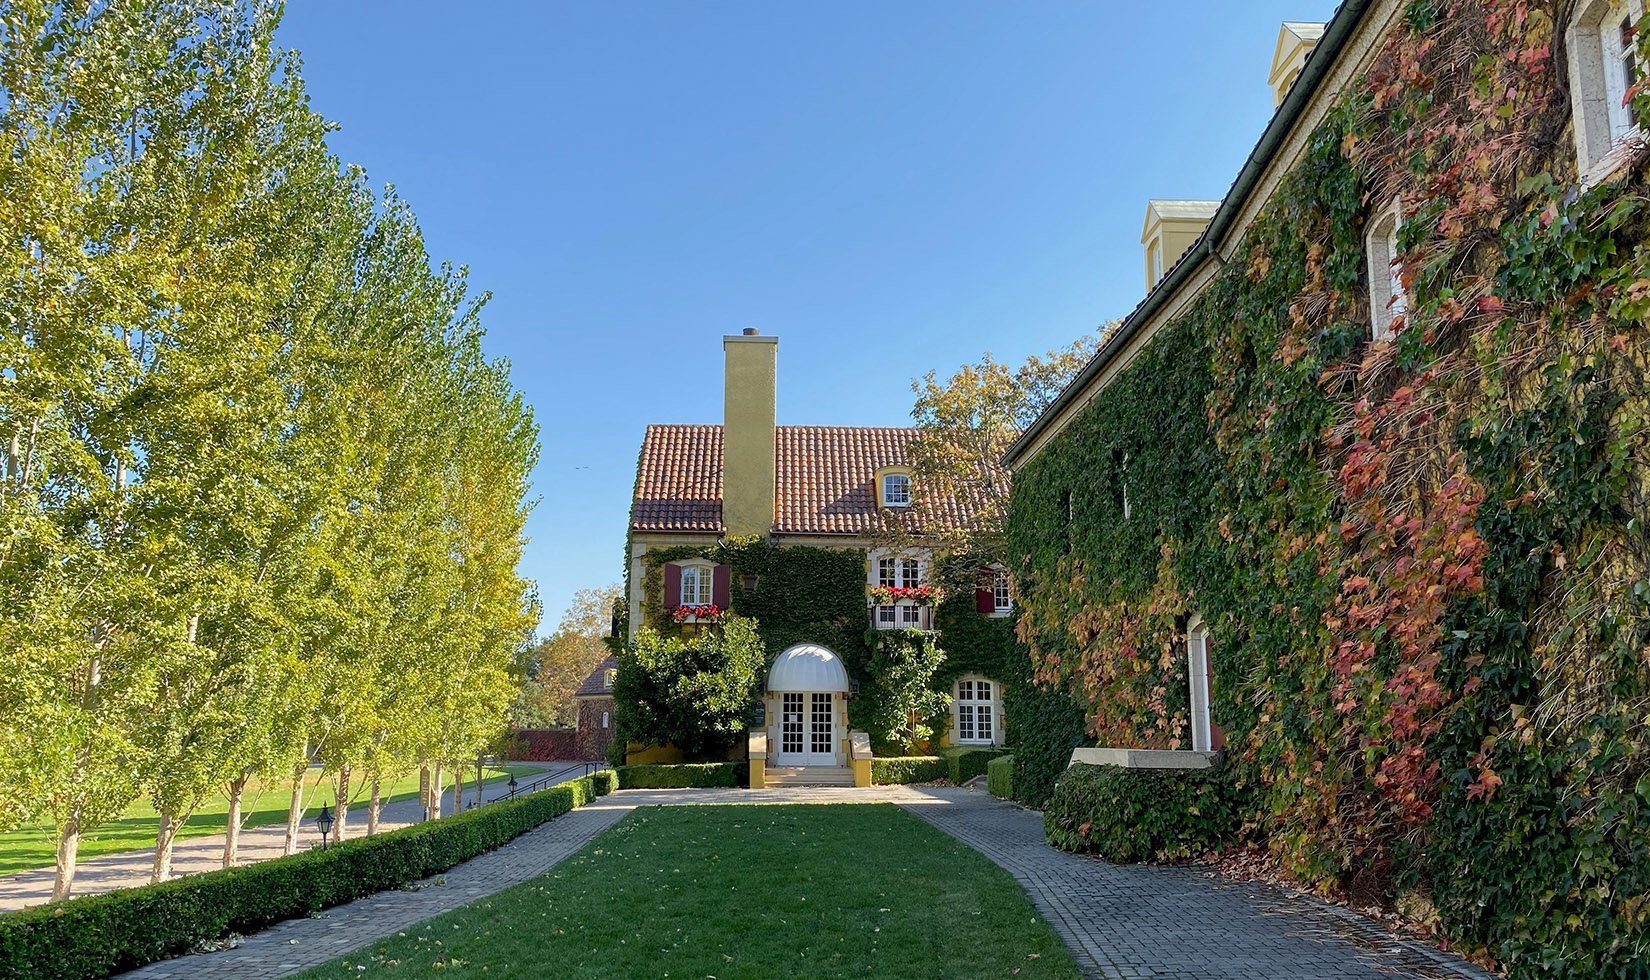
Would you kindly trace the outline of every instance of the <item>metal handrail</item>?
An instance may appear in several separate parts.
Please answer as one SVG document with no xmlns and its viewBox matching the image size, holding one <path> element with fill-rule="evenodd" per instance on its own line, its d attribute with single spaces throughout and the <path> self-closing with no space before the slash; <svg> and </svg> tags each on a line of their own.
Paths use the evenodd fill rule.
<svg viewBox="0 0 1650 980">
<path fill-rule="evenodd" d="M 514 791 L 482 802 L 487 803 L 513 799 L 566 781 L 570 778 L 579 778 L 607 767 L 605 763 L 593 762 L 585 762 L 569 766 L 550 774 L 540 776 L 533 781 L 524 785 L 518 784 Z M 573 772 L 579 775 L 569 777 Z"/>
</svg>

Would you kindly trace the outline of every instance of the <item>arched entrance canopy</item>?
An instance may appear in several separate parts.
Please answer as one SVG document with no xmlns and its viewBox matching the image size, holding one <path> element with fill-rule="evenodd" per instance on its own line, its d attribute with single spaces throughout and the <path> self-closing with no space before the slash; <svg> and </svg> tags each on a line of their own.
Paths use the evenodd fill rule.
<svg viewBox="0 0 1650 980">
<path fill-rule="evenodd" d="M 767 689 L 770 693 L 801 692 L 826 692 L 846 694 L 851 690 L 848 675 L 841 659 L 826 647 L 811 643 L 801 643 L 788 648 L 776 658 L 768 674 Z"/>
</svg>

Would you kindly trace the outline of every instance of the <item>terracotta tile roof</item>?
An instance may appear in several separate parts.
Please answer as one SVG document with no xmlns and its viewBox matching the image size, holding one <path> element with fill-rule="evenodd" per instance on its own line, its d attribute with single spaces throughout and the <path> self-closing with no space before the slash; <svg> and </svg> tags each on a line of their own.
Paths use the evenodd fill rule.
<svg viewBox="0 0 1650 980">
<path fill-rule="evenodd" d="M 632 528 L 639 530 L 722 532 L 722 427 L 718 425 L 649 425 L 641 449 L 631 516 Z"/>
<path fill-rule="evenodd" d="M 606 670 L 617 668 L 617 655 L 610 655 L 602 661 L 580 685 L 575 692 L 575 697 L 594 696 L 611 696 L 611 688 L 603 684 L 603 675 Z"/>
<path fill-rule="evenodd" d="M 908 448 L 921 434 L 916 428 L 821 426 L 778 426 L 776 442 L 776 510 L 774 528 L 776 533 L 866 535 L 877 528 L 879 519 L 874 481 L 877 468 L 909 464 Z M 641 452 L 631 525 L 634 530 L 721 532 L 721 427 L 716 425 L 650 425 Z M 908 530 L 919 531 L 928 526 L 959 527 L 969 520 L 975 507 L 949 498 L 931 509 L 938 512 L 904 512 Z"/>
</svg>

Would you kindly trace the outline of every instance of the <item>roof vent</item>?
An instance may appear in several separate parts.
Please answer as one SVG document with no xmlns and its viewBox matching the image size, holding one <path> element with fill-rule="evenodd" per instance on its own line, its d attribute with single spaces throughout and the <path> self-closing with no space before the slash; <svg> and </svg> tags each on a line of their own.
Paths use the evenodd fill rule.
<svg viewBox="0 0 1650 980">
<path fill-rule="evenodd" d="M 759 329 L 752 327 L 743 328 L 742 334 L 745 336 L 759 336 Z"/>
</svg>

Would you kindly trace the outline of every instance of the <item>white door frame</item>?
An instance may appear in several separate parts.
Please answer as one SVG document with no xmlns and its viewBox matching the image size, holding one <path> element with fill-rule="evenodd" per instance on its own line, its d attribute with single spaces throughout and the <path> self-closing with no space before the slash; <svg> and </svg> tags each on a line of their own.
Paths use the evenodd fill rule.
<svg viewBox="0 0 1650 980">
<path fill-rule="evenodd" d="M 838 725 L 837 718 L 838 696 L 830 692 L 784 692 L 779 694 L 779 743 L 773 760 L 777 766 L 838 766 Z"/>
</svg>

